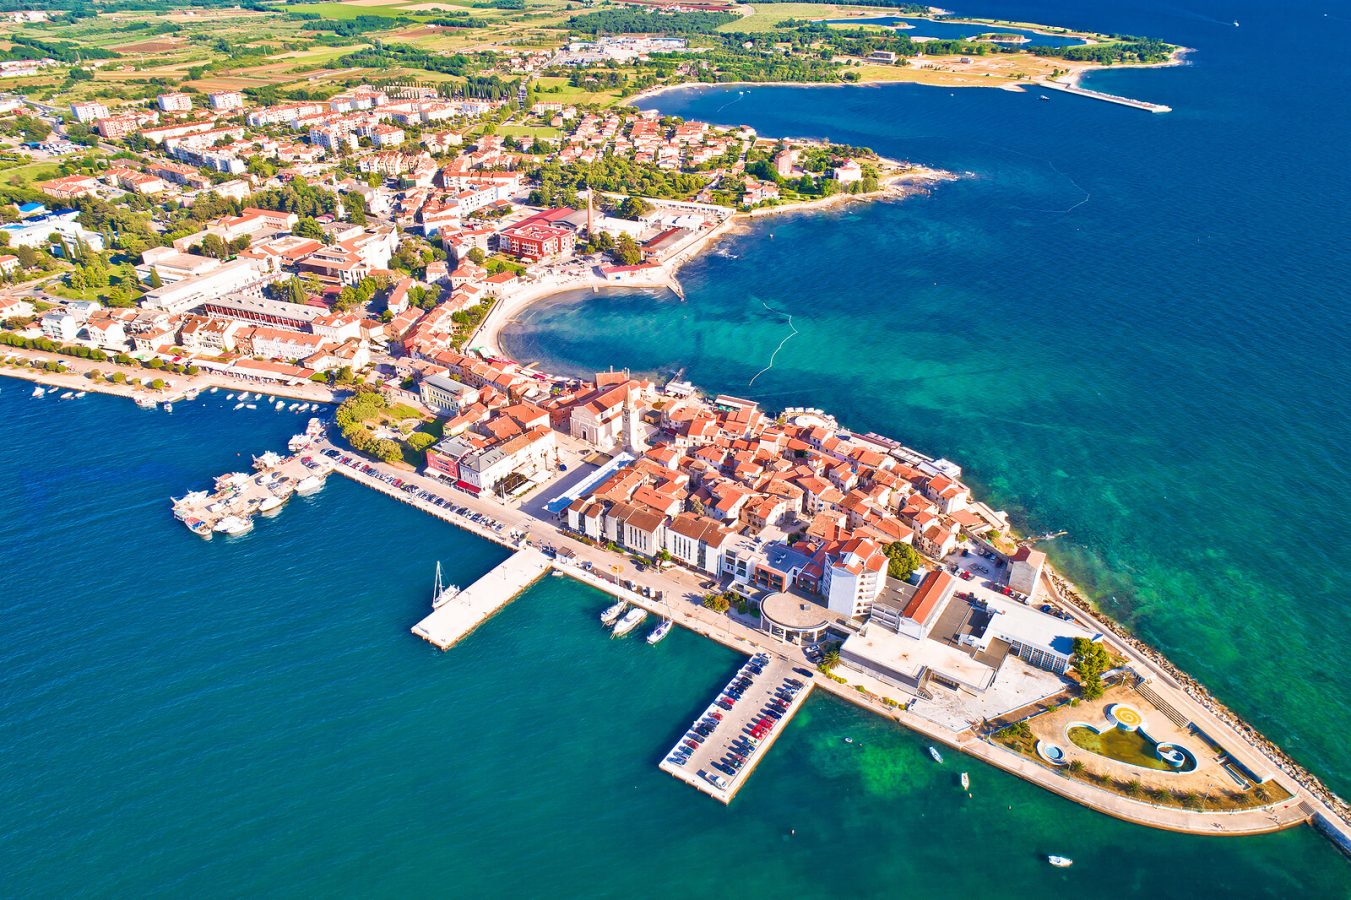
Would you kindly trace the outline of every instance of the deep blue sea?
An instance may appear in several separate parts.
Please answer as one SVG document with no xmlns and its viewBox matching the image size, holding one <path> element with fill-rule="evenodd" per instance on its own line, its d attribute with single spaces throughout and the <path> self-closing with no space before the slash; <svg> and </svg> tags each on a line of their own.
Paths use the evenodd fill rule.
<svg viewBox="0 0 1351 900">
<path fill-rule="evenodd" d="M 1115 822 L 967 759 L 973 797 L 962 796 L 953 765 L 934 767 L 917 738 L 827 697 L 813 697 L 729 809 L 658 772 L 661 753 L 738 663 L 732 652 L 679 630 L 659 646 L 608 640 L 595 621 L 606 599 L 563 578 L 543 581 L 450 653 L 437 653 L 407 631 L 427 610 L 435 561 L 462 585 L 496 564 L 503 551 L 340 478 L 238 539 L 199 540 L 171 519 L 167 500 L 284 443 L 300 419 L 263 410 L 232 412 L 220 394 L 152 413 L 119 399 L 33 400 L 28 384 L 0 378 L 6 452 L 0 459 L 0 896 L 351 897 L 1036 896 L 1103 891 L 1146 897 L 1348 897 L 1347 863 L 1309 828 L 1244 840 L 1182 837 Z M 1339 672 L 1348 631 L 1347 466 L 1347 121 L 1339 55 L 1314 52 L 1347 21 L 1335 6 L 1069 2 L 962 6 L 961 12 L 1156 35 L 1198 48 L 1187 68 L 1097 75 L 1090 84 L 1173 105 L 1165 117 L 1077 98 L 921 87 L 721 90 L 664 96 L 662 109 L 781 134 L 827 136 L 969 174 L 926 197 L 764 222 L 683 271 L 689 302 L 637 293 L 548 306 L 511 337 L 521 356 L 569 366 L 687 367 L 697 383 L 782 404 L 810 403 L 963 462 L 971 479 L 1032 529 L 1067 528 L 1071 535 L 1047 546 L 1107 604 L 1344 792 L 1351 767 L 1342 721 L 1351 693 Z M 1069 871 L 1045 866 L 1048 851 L 1075 857 Z"/>
<path fill-rule="evenodd" d="M 923 197 L 763 220 L 681 271 L 688 302 L 653 292 L 575 295 L 526 314 L 505 340 L 516 356 L 575 371 L 614 365 L 667 373 L 681 367 L 698 384 L 783 405 L 824 406 L 853 428 L 877 430 L 963 464 L 969 479 L 1031 533 L 1065 529 L 1070 535 L 1045 545 L 1055 560 L 1104 604 L 1344 794 L 1351 791 L 1351 758 L 1341 722 L 1351 700 L 1342 660 L 1351 629 L 1351 599 L 1341 574 L 1351 568 L 1348 404 L 1351 276 L 1350 108 L 1340 58 L 1310 49 L 1348 23 L 1344 6 L 1307 0 L 1275 5 L 1244 0 L 1190 4 L 1058 1 L 963 4 L 957 12 L 1156 36 L 1194 48 L 1183 67 L 1094 73 L 1087 86 L 1170 105 L 1161 116 L 1076 96 L 920 86 L 700 88 L 667 93 L 647 102 L 664 113 L 754 127 L 762 134 L 823 137 L 948 169 L 963 176 Z"/>
</svg>

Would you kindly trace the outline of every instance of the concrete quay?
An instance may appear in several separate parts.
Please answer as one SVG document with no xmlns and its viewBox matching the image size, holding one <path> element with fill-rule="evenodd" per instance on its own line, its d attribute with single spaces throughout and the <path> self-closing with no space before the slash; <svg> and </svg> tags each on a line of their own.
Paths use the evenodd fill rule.
<svg viewBox="0 0 1351 900">
<path fill-rule="evenodd" d="M 550 567 L 549 560 L 538 550 L 528 547 L 521 549 L 430 614 L 410 630 L 444 651 L 455 645 L 546 573 Z"/>
<path fill-rule="evenodd" d="M 662 771 L 725 804 L 730 803 L 799 709 L 811 691 L 814 679 L 793 674 L 791 661 L 767 653 L 747 661 L 694 722 L 718 722 L 700 744 L 687 733 L 681 737 L 658 766 Z M 795 678 L 804 685 L 787 703 L 787 707 L 776 720 L 765 711 L 789 678 Z M 737 742 L 744 749 L 752 740 L 758 741 L 745 752 L 736 751 L 746 759 L 745 763 L 731 775 L 717 770 L 714 764 L 726 759 Z M 751 681 L 729 710 L 718 706 L 716 701 L 743 678 Z M 696 744 L 684 766 L 674 762 L 678 749 L 687 744 Z M 761 738 L 755 739 L 750 736 L 757 723 L 767 718 L 774 724 Z M 713 783 L 715 776 L 722 784 Z"/>
</svg>

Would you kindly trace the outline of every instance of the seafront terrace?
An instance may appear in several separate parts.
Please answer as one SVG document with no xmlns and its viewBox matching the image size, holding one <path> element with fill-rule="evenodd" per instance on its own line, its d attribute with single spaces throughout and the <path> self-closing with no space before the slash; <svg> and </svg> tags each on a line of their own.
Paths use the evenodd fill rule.
<svg viewBox="0 0 1351 900">
<path fill-rule="evenodd" d="M 705 576 L 677 567 L 662 570 L 649 566 L 641 573 L 625 562 L 621 575 L 608 575 L 622 557 L 575 539 L 551 521 L 541 520 L 520 509 L 458 491 L 433 478 L 363 459 L 363 463 L 468 509 L 491 516 L 506 525 L 501 532 L 485 529 L 436 505 L 404 495 L 381 480 L 340 464 L 335 471 L 504 546 L 514 547 L 521 543 L 548 544 L 571 553 L 571 563 L 554 568 L 570 577 L 671 619 L 674 623 L 746 654 L 762 651 L 793 666 L 811 666 L 799 646 L 778 642 L 762 631 L 701 606 Z M 930 719 L 930 701 L 919 700 L 907 710 L 888 705 L 882 698 L 895 695 L 895 689 L 865 675 L 850 672 L 844 684 L 816 677 L 816 687 L 892 720 L 934 742 L 968 754 L 1073 801 L 1121 819 L 1161 829 L 1200 834 L 1259 834 L 1323 819 L 1324 830 L 1351 847 L 1351 830 L 1315 797 L 1282 777 L 1281 783 L 1295 796 L 1262 809 L 1227 812 L 1162 807 L 1116 794 L 1068 778 L 1011 750 L 980 738 L 975 727 L 955 728 L 948 709 Z M 1225 723 L 1201 709 L 1169 682 L 1156 678 L 1150 686 L 1187 711 L 1210 737 L 1233 753 L 1264 758 Z M 1106 632 L 1104 626 L 1074 606 L 1066 606 L 1084 626 Z M 1154 671 L 1148 662 L 1127 651 L 1126 657 L 1142 671 Z M 639 592 L 644 587 L 663 600 L 655 600 Z M 514 531 L 520 536 L 516 541 L 506 535 Z M 549 484 L 537 489 L 548 495 Z"/>
</svg>

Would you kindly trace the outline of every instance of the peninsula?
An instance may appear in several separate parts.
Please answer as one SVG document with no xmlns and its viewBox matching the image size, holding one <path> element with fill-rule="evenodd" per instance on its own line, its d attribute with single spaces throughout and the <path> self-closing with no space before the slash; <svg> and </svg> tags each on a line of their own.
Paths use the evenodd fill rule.
<svg viewBox="0 0 1351 900">
<path fill-rule="evenodd" d="M 84 6 L 17 13 L 0 57 L 0 278 L 2 372 L 35 382 L 32 402 L 77 402 L 86 390 L 124 394 L 151 408 L 215 400 L 302 413 L 301 404 L 341 401 L 331 423 L 316 418 L 289 448 L 178 499 L 172 512 L 196 534 L 234 536 L 336 472 L 514 550 L 492 581 L 444 594 L 414 633 L 450 648 L 546 571 L 559 571 L 618 598 L 610 622 L 627 631 L 651 614 L 748 653 L 747 667 L 660 763 L 662 770 L 728 803 L 808 693 L 822 689 L 922 733 L 938 745 L 964 752 L 1095 810 L 1149 826 L 1202 834 L 1252 834 L 1311 822 L 1347 849 L 1351 822 L 1346 804 L 1154 651 L 1099 614 L 1003 513 L 973 495 L 957 462 L 928 455 L 884 434 L 859 434 L 824 409 L 765 410 L 755 401 L 619 369 L 576 378 L 508 359 L 497 342 L 500 326 L 531 303 L 572 288 L 679 287 L 678 269 L 746 217 L 906 196 L 952 176 L 860 147 L 662 116 L 624 103 L 633 93 L 695 83 L 770 82 L 844 84 L 883 79 L 1078 90 L 1073 78 L 1094 66 L 1172 64 L 1181 49 L 1155 40 L 952 18 L 905 6 L 913 27 L 795 19 L 765 7 L 638 2 L 581 13 L 558 1 L 529 16 L 511 0 L 460 13 L 409 4 L 214 5 L 148 19 L 143 0 L 92 13 Z M 732 710 L 746 691 L 765 702 L 763 717 Z M 919 34 L 936 25 L 975 29 L 970 38 Z M 831 17 L 891 10 L 821 7 Z M 1154 104 L 1080 91 L 1159 112 Z"/>
</svg>

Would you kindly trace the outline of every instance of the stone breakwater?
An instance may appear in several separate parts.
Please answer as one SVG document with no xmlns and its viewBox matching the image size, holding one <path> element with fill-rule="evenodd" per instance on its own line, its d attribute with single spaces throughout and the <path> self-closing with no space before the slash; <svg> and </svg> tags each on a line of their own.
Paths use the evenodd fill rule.
<svg viewBox="0 0 1351 900">
<path fill-rule="evenodd" d="M 1083 597 L 1073 585 L 1057 573 L 1051 572 L 1051 578 L 1062 598 L 1071 602 L 1104 626 L 1120 641 L 1128 645 L 1163 671 L 1190 697 L 1245 738 L 1281 771 L 1328 806 L 1347 824 L 1351 826 L 1351 806 L 1322 783 L 1320 779 L 1291 758 L 1276 745 L 1212 695 L 1207 688 L 1179 669 L 1155 649 L 1132 635 L 1122 626 L 1102 613 L 1097 607 Z"/>
</svg>

